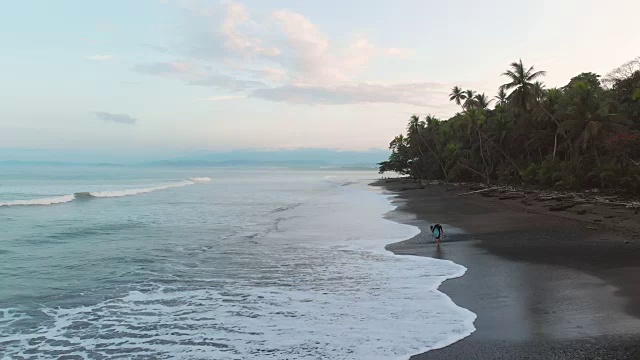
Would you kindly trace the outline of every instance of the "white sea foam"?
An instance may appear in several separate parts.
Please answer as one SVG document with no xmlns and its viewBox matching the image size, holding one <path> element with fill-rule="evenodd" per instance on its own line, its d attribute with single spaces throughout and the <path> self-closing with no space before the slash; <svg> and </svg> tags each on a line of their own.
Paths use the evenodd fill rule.
<svg viewBox="0 0 640 360">
<path fill-rule="evenodd" d="M 187 180 L 160 185 L 138 188 L 104 191 L 82 192 L 77 192 L 73 194 L 33 199 L 19 200 L 15 200 L 0 202 L 0 207 L 7 206 L 50 205 L 65 203 L 70 202 L 79 198 L 88 198 L 92 197 L 101 198 L 105 198 L 131 196 L 148 193 L 155 191 L 192 185 L 210 182 L 212 178 L 206 177 L 194 177 Z"/>
<path fill-rule="evenodd" d="M 63 195 L 61 196 L 49 197 L 36 199 L 20 200 L 16 200 L 0 202 L 0 207 L 7 206 L 18 206 L 41 205 L 48 205 L 64 203 L 72 201 L 75 199 L 75 195 Z"/>
<path fill-rule="evenodd" d="M 130 196 L 148 193 L 159 190 L 163 190 L 178 187 L 182 187 L 195 184 L 195 182 L 189 180 L 185 180 L 179 182 L 162 185 L 143 188 L 139 188 L 120 190 L 108 191 L 90 192 L 89 194 L 94 197 L 119 197 Z"/>
<path fill-rule="evenodd" d="M 437 288 L 443 281 L 464 275 L 466 268 L 450 261 L 408 256 L 396 256 L 384 250 L 385 244 L 415 236 L 419 229 L 382 219 L 382 215 L 393 208 L 387 198 L 338 181 L 332 191 L 323 193 L 312 201 L 281 207 L 271 215 L 278 223 L 278 230 L 257 238 L 250 248 L 240 248 L 233 256 L 249 259 L 252 265 L 241 277 L 207 278 L 201 264 L 202 273 L 186 282 L 172 281 L 170 286 L 157 284 L 151 291 L 134 290 L 90 306 L 67 308 L 43 308 L 49 319 L 34 331 L 17 333 L 0 332 L 0 348 L 3 344 L 9 356 L 18 356 L 29 348 L 31 354 L 73 354 L 83 357 L 127 357 L 212 359 L 407 359 L 410 355 L 446 346 L 467 336 L 474 331 L 475 314 L 457 305 Z M 191 264 L 174 263 L 175 270 L 191 272 L 199 269 Z M 24 318 L 24 314 L 11 313 L 11 318 Z M 251 249 L 256 249 L 257 257 L 252 257 Z"/>
<path fill-rule="evenodd" d="M 203 183 L 210 182 L 213 180 L 209 177 L 194 177 L 189 179 L 189 181 L 195 182 L 198 183 Z"/>
</svg>

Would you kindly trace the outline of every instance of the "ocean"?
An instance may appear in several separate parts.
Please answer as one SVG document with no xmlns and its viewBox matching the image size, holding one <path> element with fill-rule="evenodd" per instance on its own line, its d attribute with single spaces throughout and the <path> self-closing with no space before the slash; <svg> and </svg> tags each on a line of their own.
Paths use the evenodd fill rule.
<svg viewBox="0 0 640 360">
<path fill-rule="evenodd" d="M 422 257 L 396 256 L 384 250 L 384 245 L 419 234 L 419 229 L 382 218 L 392 208 L 389 195 L 367 185 L 379 176 L 372 171 L 305 170 L 90 166 L 0 166 L 0 358 L 48 359 L 65 356 L 70 359 L 407 359 L 411 355 L 450 344 L 472 334 L 475 314 L 456 305 L 436 288 L 445 280 L 464 275 L 465 267 L 448 261 Z"/>
</svg>

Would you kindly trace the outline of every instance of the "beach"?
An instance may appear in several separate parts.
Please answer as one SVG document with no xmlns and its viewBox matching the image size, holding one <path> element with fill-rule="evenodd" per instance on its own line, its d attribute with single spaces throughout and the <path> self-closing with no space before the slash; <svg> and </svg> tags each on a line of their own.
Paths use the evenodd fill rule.
<svg viewBox="0 0 640 360">
<path fill-rule="evenodd" d="M 446 282 L 439 288 L 458 305 L 476 313 L 475 332 L 470 336 L 445 348 L 414 356 L 413 359 L 640 359 L 640 238 L 639 234 L 640 215 L 624 207 L 587 204 L 563 209 L 556 200 L 537 201 L 532 194 L 524 197 L 492 196 L 482 192 L 470 193 L 469 187 L 439 184 L 420 187 L 412 181 L 401 180 L 381 180 L 373 184 L 398 195 L 394 201 L 398 208 L 386 215 L 388 219 L 417 226 L 423 231 L 412 239 L 388 245 L 387 249 L 397 254 L 425 256 L 449 260 L 467 267 L 466 275 Z M 439 250 L 433 242 L 428 226 L 437 222 L 443 225 L 446 236 Z"/>
</svg>

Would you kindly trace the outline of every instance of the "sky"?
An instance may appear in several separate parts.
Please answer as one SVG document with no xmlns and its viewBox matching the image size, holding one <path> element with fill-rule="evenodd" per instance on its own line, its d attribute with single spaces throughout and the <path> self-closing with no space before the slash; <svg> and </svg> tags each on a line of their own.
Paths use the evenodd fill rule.
<svg viewBox="0 0 640 360">
<path fill-rule="evenodd" d="M 353 0 L 349 1 L 251 0 L 242 1 L 194 0 L 117 0 L 105 1 L 65 0 L 6 0 L 0 6 L 0 149 L 43 149 L 128 154 L 166 154 L 193 151 L 224 151 L 242 149 L 280 149 L 323 148 L 343 150 L 385 149 L 393 136 L 403 131 L 410 114 L 449 117 L 459 109 L 447 99 L 452 86 L 458 85 L 494 96 L 510 63 L 519 59 L 548 73 L 544 80 L 548 87 L 565 85 L 571 77 L 585 70 L 603 74 L 640 55 L 637 22 L 640 4 L 637 0 L 540 0 L 508 1 Z"/>
</svg>

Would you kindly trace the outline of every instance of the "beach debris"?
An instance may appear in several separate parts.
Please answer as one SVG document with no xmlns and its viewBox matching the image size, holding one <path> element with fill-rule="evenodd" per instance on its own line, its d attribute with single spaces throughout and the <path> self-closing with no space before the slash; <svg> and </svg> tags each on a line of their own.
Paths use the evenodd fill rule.
<svg viewBox="0 0 640 360">
<path fill-rule="evenodd" d="M 456 196 L 468 195 L 469 194 L 479 193 L 487 191 L 495 190 L 501 188 L 499 187 L 493 187 L 491 188 L 486 188 L 478 190 L 470 191 L 471 192 L 461 193 Z"/>
<path fill-rule="evenodd" d="M 553 205 L 548 205 L 549 211 L 561 211 L 570 209 L 577 206 L 591 206 L 600 204 L 612 207 L 616 207 L 630 209 L 636 214 L 640 214 L 640 200 L 634 199 L 625 199 L 623 194 L 618 191 L 607 189 L 589 189 L 579 192 L 522 188 L 511 186 L 491 186 L 486 184 L 476 183 L 446 183 L 449 187 L 444 191 L 448 192 L 453 191 L 457 188 L 466 188 L 468 191 L 456 194 L 456 196 L 460 196 L 477 194 L 484 197 L 492 198 L 497 198 L 501 200 L 522 199 L 521 204 L 528 206 L 533 205 L 533 202 L 544 202 L 546 203 L 557 202 Z M 581 208 L 574 211 L 569 210 L 579 215 L 583 215 L 592 212 Z M 444 183 L 440 181 L 429 181 L 424 184 Z"/>
<path fill-rule="evenodd" d="M 552 211 L 562 211 L 566 210 L 575 206 L 577 204 L 574 202 L 570 202 L 566 203 L 563 203 L 549 207 L 549 210 Z"/>
<path fill-rule="evenodd" d="M 439 185 L 444 184 L 446 183 L 440 180 L 421 180 L 420 182 L 423 186 L 430 185 Z"/>
<path fill-rule="evenodd" d="M 528 196 L 522 192 L 509 192 L 504 195 L 497 197 L 501 200 L 506 200 L 524 198 Z"/>
</svg>

